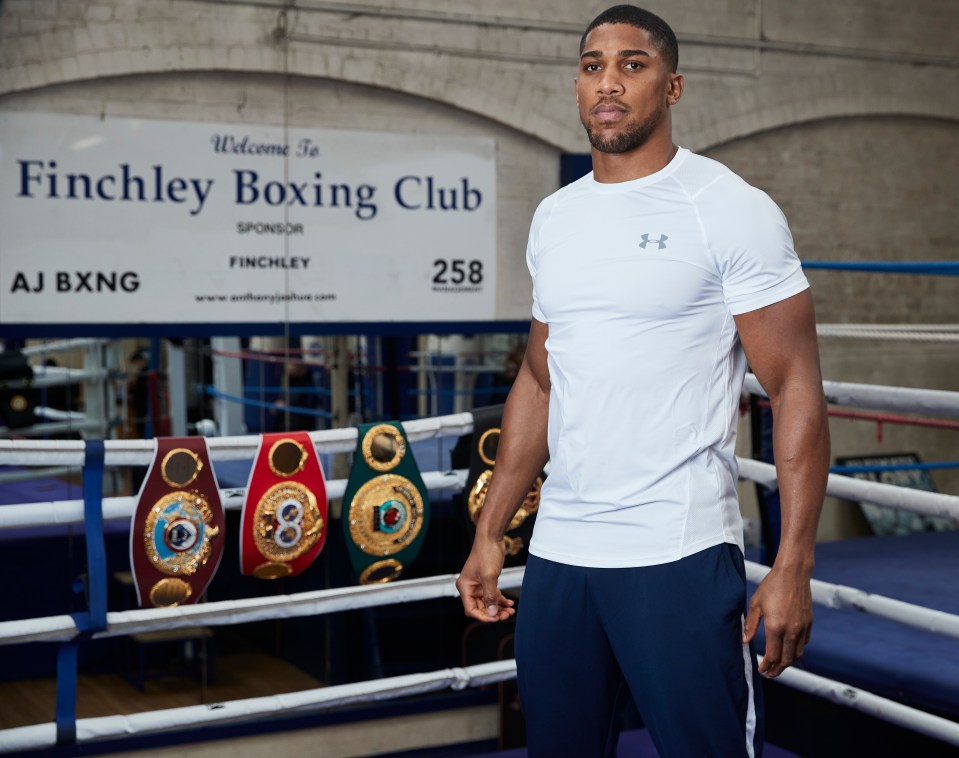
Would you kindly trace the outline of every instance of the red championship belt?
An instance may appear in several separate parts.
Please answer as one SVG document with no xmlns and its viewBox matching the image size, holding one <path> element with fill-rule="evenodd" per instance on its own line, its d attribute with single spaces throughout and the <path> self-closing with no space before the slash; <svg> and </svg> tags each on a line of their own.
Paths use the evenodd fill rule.
<svg viewBox="0 0 959 758">
<path fill-rule="evenodd" d="M 241 573 L 264 579 L 273 579 L 300 574 L 314 561 L 323 548 L 327 534 L 328 508 L 324 475 L 314 446 L 306 432 L 263 434 L 251 472 L 242 513 L 240 541 Z"/>
<path fill-rule="evenodd" d="M 137 507 L 133 517 L 130 542 L 131 566 L 140 607 L 159 607 L 181 605 L 196 602 L 213 578 L 223 554 L 225 523 L 216 480 L 210 463 L 206 440 L 202 437 L 157 438 L 155 455 L 140 491 Z"/>
</svg>

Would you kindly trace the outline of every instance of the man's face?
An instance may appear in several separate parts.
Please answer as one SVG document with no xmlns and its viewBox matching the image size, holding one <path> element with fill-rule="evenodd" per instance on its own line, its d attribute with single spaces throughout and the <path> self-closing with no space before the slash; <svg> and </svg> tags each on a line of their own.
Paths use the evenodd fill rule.
<svg viewBox="0 0 959 758">
<path fill-rule="evenodd" d="M 576 98 L 582 123 L 594 148 L 605 153 L 625 153 L 640 147 L 660 128 L 667 128 L 667 108 L 678 100 L 682 90 L 682 77 L 669 71 L 656 47 L 651 42 L 648 32 L 628 24 L 606 24 L 592 30 L 586 40 L 580 60 L 579 73 L 576 83 Z"/>
</svg>

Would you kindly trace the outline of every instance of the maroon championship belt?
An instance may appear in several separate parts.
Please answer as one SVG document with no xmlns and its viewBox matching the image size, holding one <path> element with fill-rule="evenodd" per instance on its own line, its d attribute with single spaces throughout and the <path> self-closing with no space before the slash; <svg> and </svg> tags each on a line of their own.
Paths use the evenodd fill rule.
<svg viewBox="0 0 959 758">
<path fill-rule="evenodd" d="M 251 472 L 242 513 L 240 540 L 241 573 L 264 579 L 273 579 L 300 574 L 314 561 L 323 548 L 327 534 L 328 508 L 324 476 L 314 445 L 306 432 L 263 434 Z"/>
<path fill-rule="evenodd" d="M 225 523 L 216 480 L 210 462 L 205 437 L 185 437 L 181 438 L 157 438 L 155 455 L 141 488 L 130 532 L 131 566 L 140 607 L 176 606 L 196 602 L 213 578 L 223 554 Z"/>
</svg>

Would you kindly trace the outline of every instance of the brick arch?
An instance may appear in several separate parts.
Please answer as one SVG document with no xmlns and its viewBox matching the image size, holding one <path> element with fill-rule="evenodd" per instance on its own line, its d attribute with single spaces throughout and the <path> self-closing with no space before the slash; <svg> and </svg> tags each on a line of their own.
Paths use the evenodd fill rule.
<svg viewBox="0 0 959 758">
<path fill-rule="evenodd" d="M 435 57 L 402 52 L 395 57 L 403 63 L 387 66 L 369 56 L 355 56 L 336 47 L 294 47 L 287 63 L 282 47 L 266 44 L 226 47 L 212 46 L 209 41 L 200 40 L 195 43 L 141 46 L 135 43 L 98 51 L 63 55 L 35 63 L 16 62 L 0 70 L 0 102 L 4 95 L 22 93 L 47 87 L 100 79 L 159 74 L 226 73 L 280 75 L 327 79 L 367 86 L 438 102 L 494 121 L 558 147 L 562 146 L 579 133 L 569 131 L 564 107 L 573 102 L 570 95 L 552 97 L 542 95 L 542 84 L 516 66 L 503 72 L 504 87 L 492 87 L 469 75 L 469 69 L 476 61 L 446 59 L 443 66 L 437 66 Z M 518 110 L 516 94 L 504 96 L 503 89 L 507 92 L 538 91 L 540 95 L 527 101 Z"/>
<path fill-rule="evenodd" d="M 700 118 L 680 137 L 685 137 L 684 143 L 698 150 L 705 150 L 744 137 L 808 122 L 864 116 L 900 116 L 959 121 L 959 101 L 955 98 L 941 97 L 930 85 L 929 78 L 904 72 L 900 77 L 883 83 L 876 80 L 845 81 L 839 77 L 823 77 L 818 81 L 806 81 L 775 90 L 768 84 L 756 91 L 712 104 L 708 119 Z"/>
<path fill-rule="evenodd" d="M 442 58 L 419 52 L 397 52 L 388 66 L 379 58 L 343 47 L 293 45 L 287 62 L 284 49 L 263 35 L 263 24 L 256 24 L 235 35 L 234 44 L 218 44 L 217 34 L 208 18 L 191 27 L 169 18 L 145 32 L 132 24 L 123 26 L 124 34 L 103 43 L 109 47 L 83 47 L 80 41 L 90 30 L 76 30 L 76 46 L 66 51 L 52 34 L 26 35 L 17 40 L 21 50 L 65 50 L 61 55 L 40 60 L 19 54 L 9 65 L 0 68 L 0 95 L 87 80 L 145 74 L 184 74 L 207 72 L 281 75 L 285 73 L 363 85 L 437 102 L 495 121 L 564 151 L 583 151 L 581 128 L 575 115 L 568 72 L 554 67 L 536 70 L 524 64 L 487 63 L 497 76 L 476 77 L 474 59 Z M 677 142 L 701 151 L 743 137 L 800 123 L 847 116 L 893 115 L 959 119 L 959 100 L 941 95 L 956 78 L 952 71 L 942 71 L 943 85 L 927 70 L 899 66 L 877 70 L 838 66 L 837 70 L 793 78 L 772 72 L 739 89 L 735 82 L 713 83 L 712 89 L 676 116 Z"/>
</svg>

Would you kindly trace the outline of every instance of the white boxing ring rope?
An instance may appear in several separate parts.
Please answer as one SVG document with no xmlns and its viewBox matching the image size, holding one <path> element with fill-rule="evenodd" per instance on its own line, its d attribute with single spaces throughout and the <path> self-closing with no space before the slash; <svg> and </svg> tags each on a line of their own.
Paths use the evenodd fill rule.
<svg viewBox="0 0 959 758">
<path fill-rule="evenodd" d="M 4 529 L 56 525 L 71 525 L 82 524 L 84 520 L 84 500 L 77 499 L 65 501 L 13 504 L 0 507 L 0 532 Z M 466 484 L 467 470 L 454 470 L 445 472 L 423 472 L 422 477 L 428 491 L 461 488 Z M 136 498 L 131 496 L 103 497 L 102 512 L 105 521 L 129 520 L 135 511 Z M 245 498 L 246 488 L 218 489 L 222 506 L 226 510 L 241 510 Z M 345 491 L 347 479 L 326 481 L 327 499 L 341 498 Z"/>
<path fill-rule="evenodd" d="M 515 677 L 515 661 L 503 662 L 310 690 L 297 693 L 131 715 L 77 720 L 77 742 L 208 724 L 216 724 L 284 713 L 316 711 L 350 703 L 382 700 L 422 692 L 478 686 Z M 454 574 L 382 585 L 340 588 L 277 597 L 215 602 L 190 606 L 108 613 L 108 627 L 94 637 L 119 636 L 152 629 L 240 623 L 255 620 L 320 614 L 395 603 L 456 596 Z M 959 724 L 797 669 L 789 669 L 779 677 L 786 684 L 959 746 Z M 834 607 L 845 606 L 951 636 L 959 636 L 959 616 L 814 580 L 814 601 Z M 959 498 L 830 475 L 830 494 L 874 502 L 932 515 L 959 516 Z M 863 386 L 875 391 L 869 403 L 835 401 L 869 407 L 959 415 L 959 393 L 825 383 L 840 392 Z M 0 465 L 83 465 L 83 441 L 0 441 Z M 35 524 L 82 523 L 82 501 L 1 507 L 0 528 Z M 0 645 L 42 640 L 69 640 L 78 633 L 70 615 L 0 623 Z M 56 724 L 42 724 L 0 731 L 0 753 L 46 747 L 56 744 Z M 471 413 L 404 423 L 410 440 L 467 434 L 473 429 Z M 152 457 L 153 441 L 106 441 L 105 465 L 144 465 Z M 211 459 L 250 459 L 257 445 L 257 437 L 209 439 Z M 356 428 L 311 433 L 319 453 L 343 452 L 355 449 Z M 767 484 L 775 484 L 774 466 L 739 458 L 741 477 Z M 463 487 L 465 472 L 425 472 L 423 481 L 429 489 Z M 128 518 L 134 507 L 133 498 L 105 498 L 104 518 Z M 523 568 L 505 570 L 500 585 L 507 589 L 521 585 Z M 225 508 L 240 508 L 243 489 L 223 490 Z M 747 576 L 755 582 L 770 569 L 747 562 Z M 345 481 L 329 481 L 329 497 L 341 496 Z M 4 520 L 5 509 L 20 509 Z M 35 510 L 30 516 L 22 510 L 28 506 Z M 46 519 L 39 519 L 38 505 Z"/>
<path fill-rule="evenodd" d="M 487 685 L 516 678 L 515 660 L 506 660 L 463 668 L 445 669 L 425 674 L 406 675 L 353 684 L 341 685 L 270 696 L 126 715 L 80 719 L 76 721 L 77 743 L 191 727 L 219 725 L 277 715 L 304 714 L 351 704 L 383 701 L 450 688 L 454 690 Z M 953 745 L 959 745 L 959 724 L 908 707 L 877 695 L 791 667 L 780 675 L 779 680 L 791 687 L 816 695 Z M 56 724 L 49 723 L 0 731 L 0 752 L 14 752 L 52 746 L 56 739 Z"/>
<path fill-rule="evenodd" d="M 830 404 L 879 410 L 953 417 L 959 417 L 959 392 L 874 385 L 858 383 L 850 383 L 823 381 L 824 392 Z M 748 373 L 745 379 L 743 391 L 767 397 L 767 394 L 754 374 Z"/>
<path fill-rule="evenodd" d="M 204 625 L 231 625 L 256 621 L 292 618 L 434 599 L 458 597 L 455 585 L 457 576 L 453 574 L 407 580 L 398 583 L 345 587 L 275 596 L 210 602 L 173 607 L 142 609 L 107 613 L 107 628 L 92 635 L 96 639 L 167 629 L 188 628 Z M 0 622 L 0 644 L 15 644 L 38 641 L 66 641 L 76 636 L 77 630 L 73 619 L 69 614 L 42 618 Z M 523 567 L 504 569 L 500 584 L 502 589 L 520 588 L 524 572 Z"/>
<path fill-rule="evenodd" d="M 50 353 L 79 350 L 88 347 L 96 347 L 108 344 L 109 340 L 98 338 L 74 338 L 70 339 L 46 342 L 41 344 L 24 347 L 20 352 L 25 356 L 42 356 Z M 47 369 L 56 367 L 43 367 Z"/>
<path fill-rule="evenodd" d="M 882 596 L 855 588 L 812 579 L 811 584 L 813 602 L 832 608 L 851 608 L 867 614 L 882 617 L 908 626 L 959 639 L 959 615 L 949 613 Z M 757 584 L 771 571 L 770 567 L 746 560 L 746 574 L 749 581 Z"/>
<path fill-rule="evenodd" d="M 921 514 L 959 519 L 959 496 L 904 488 L 879 482 L 874 482 L 836 474 L 829 474 L 826 494 L 834 497 L 872 503 Z M 0 530 L 14 528 L 79 524 L 83 523 L 83 500 L 13 504 L 0 507 Z M 737 457 L 740 478 L 771 487 L 776 485 L 776 472 L 773 464 Z M 466 480 L 467 470 L 454 470 L 443 472 L 423 472 L 422 477 L 428 490 L 452 489 L 464 487 Z M 129 496 L 103 498 L 103 520 L 129 519 L 135 510 L 136 498 Z M 241 509 L 245 496 L 245 488 L 219 489 L 222 506 L 227 510 Z M 328 500 L 343 497 L 347 480 L 331 480 L 326 483 Z M 145 456 L 143 466 L 149 462 L 149 456 Z"/>
<path fill-rule="evenodd" d="M 33 466 L 61 465 L 79 467 L 84 464 L 85 444 L 82 440 L 0 440 L 0 465 Z M 469 412 L 408 421 L 402 423 L 410 443 L 440 437 L 465 435 L 472 431 L 472 416 Z M 152 440 L 105 440 L 104 466 L 135 465 L 148 465 L 152 459 L 155 444 Z M 212 460 L 252 460 L 256 453 L 259 439 L 255 436 L 209 437 L 207 444 Z M 309 432 L 319 454 L 351 452 L 355 449 L 358 432 L 356 427 Z"/>
<path fill-rule="evenodd" d="M 829 474 L 826 487 L 827 496 L 850 500 L 866 502 L 925 515 L 959 519 L 959 496 L 905 488 L 889 484 L 858 479 L 840 474 Z M 775 465 L 751 459 L 737 458 L 740 478 L 774 488 L 777 483 Z"/>
<path fill-rule="evenodd" d="M 352 684 L 338 685 L 296 692 L 203 705 L 182 707 L 150 712 L 94 718 L 76 719 L 76 743 L 194 727 L 218 725 L 280 715 L 301 715 L 353 704 L 383 701 L 447 689 L 460 690 L 470 687 L 478 687 L 515 678 L 515 660 L 507 660 L 461 668 L 451 668 L 428 673 L 399 676 Z M 48 723 L 0 731 L 0 752 L 13 752 L 51 747 L 56 744 L 56 724 Z"/>
<path fill-rule="evenodd" d="M 791 666 L 780 674 L 777 680 L 795 689 L 825 698 L 833 702 L 942 741 L 948 744 L 959 746 L 959 724 L 843 683 L 831 680 Z"/>
<path fill-rule="evenodd" d="M 828 338 L 846 338 L 892 340 L 915 342 L 928 342 L 951 343 L 959 342 L 959 325 L 953 324 L 817 324 L 817 336 Z"/>
</svg>

